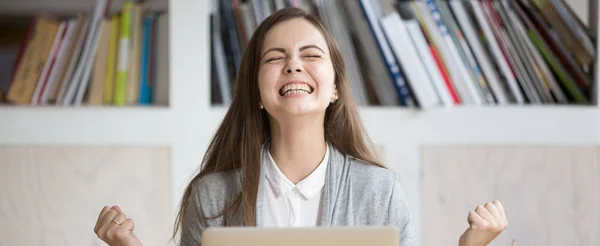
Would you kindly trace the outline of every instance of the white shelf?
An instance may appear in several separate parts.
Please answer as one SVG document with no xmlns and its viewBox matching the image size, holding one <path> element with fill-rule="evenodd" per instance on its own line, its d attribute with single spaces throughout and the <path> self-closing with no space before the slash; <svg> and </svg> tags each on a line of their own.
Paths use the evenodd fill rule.
<svg viewBox="0 0 600 246">
<path fill-rule="evenodd" d="M 82 12 L 91 12 L 95 4 L 96 0 L 5 0 L 0 2 L 0 14 L 21 15 L 31 16 L 43 13 L 62 15 L 66 14 L 70 15 Z M 168 0 L 149 0 L 146 7 L 151 10 L 164 10 L 168 9 Z M 120 10 L 122 5 L 125 0 L 110 0 L 109 13 L 114 13 L 119 10 Z"/>
<path fill-rule="evenodd" d="M 600 144 L 600 116 L 597 107 L 555 106 L 516 107 L 513 107 L 469 107 L 446 109 L 437 109 L 425 111 L 409 110 L 397 110 L 370 108 L 361 110 L 361 116 L 368 132 L 374 142 L 392 143 L 447 144 L 540 144 L 548 145 L 557 144 Z"/>
<path fill-rule="evenodd" d="M 5 106 L 0 108 L 0 144 L 27 144 L 42 145 L 46 144 L 73 145 L 145 145 L 169 145 L 171 140 L 170 113 L 169 108 L 147 107 L 125 107 L 121 108 L 105 107 L 21 107 Z"/>
<path fill-rule="evenodd" d="M 508 106 L 506 107 L 467 107 L 443 108 L 428 110 L 416 110 L 396 108 L 374 107 L 365 107 L 359 109 L 361 117 L 371 139 L 374 143 L 405 144 L 417 143 L 422 144 L 542 144 L 546 145 L 561 144 L 600 144 L 600 109 L 593 106 Z M 225 107 L 213 107 L 205 123 L 211 130 L 216 128 L 227 111 Z"/>
</svg>

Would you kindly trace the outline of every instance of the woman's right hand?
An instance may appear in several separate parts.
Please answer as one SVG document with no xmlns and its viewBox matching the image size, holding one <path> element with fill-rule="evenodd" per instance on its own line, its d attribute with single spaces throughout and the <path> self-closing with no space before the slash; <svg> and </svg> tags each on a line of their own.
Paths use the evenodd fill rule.
<svg viewBox="0 0 600 246">
<path fill-rule="evenodd" d="M 508 223 L 505 211 L 500 201 L 496 201 L 492 202 L 488 202 L 484 205 L 477 206 L 475 210 L 470 212 L 467 219 L 470 226 L 459 239 L 459 246 L 485 246 L 492 242 L 508 225 Z"/>
<path fill-rule="evenodd" d="M 135 235 L 133 231 L 135 227 L 132 219 L 126 217 L 126 216 L 118 206 L 109 207 L 105 206 L 100 213 L 98 217 L 97 222 L 94 228 L 94 231 L 101 240 L 111 246 L 141 246 L 142 244 L 140 240 Z"/>
</svg>

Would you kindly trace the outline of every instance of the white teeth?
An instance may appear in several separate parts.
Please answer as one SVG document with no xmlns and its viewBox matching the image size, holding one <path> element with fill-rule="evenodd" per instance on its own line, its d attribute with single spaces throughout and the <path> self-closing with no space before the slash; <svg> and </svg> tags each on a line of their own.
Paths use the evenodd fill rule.
<svg viewBox="0 0 600 246">
<path fill-rule="evenodd" d="M 293 90 L 289 90 L 285 92 L 283 96 L 297 94 L 308 94 L 310 93 L 304 90 L 298 89 L 291 89 Z"/>
<path fill-rule="evenodd" d="M 285 85 L 281 90 L 283 92 L 283 96 L 291 94 L 297 94 L 299 93 L 308 94 L 312 93 L 312 88 L 306 84 L 287 84 L 289 85 Z"/>
</svg>

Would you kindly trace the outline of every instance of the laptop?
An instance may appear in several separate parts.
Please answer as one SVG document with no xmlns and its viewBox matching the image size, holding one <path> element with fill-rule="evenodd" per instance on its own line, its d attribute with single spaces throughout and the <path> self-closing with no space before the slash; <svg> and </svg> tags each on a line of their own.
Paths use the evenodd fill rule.
<svg viewBox="0 0 600 246">
<path fill-rule="evenodd" d="M 356 246 L 374 245 L 381 246 L 400 246 L 400 233 L 398 229 L 394 227 L 312 227 L 290 228 L 271 228 L 249 227 L 211 227 L 203 231 L 202 238 L 203 246 L 237 246 L 241 245 L 250 246 L 280 246 L 284 245 L 289 246 L 329 246 L 333 245 Z"/>
</svg>

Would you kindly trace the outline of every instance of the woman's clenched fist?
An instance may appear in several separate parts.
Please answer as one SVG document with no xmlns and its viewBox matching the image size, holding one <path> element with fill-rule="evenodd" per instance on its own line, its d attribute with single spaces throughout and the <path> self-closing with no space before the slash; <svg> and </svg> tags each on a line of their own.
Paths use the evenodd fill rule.
<svg viewBox="0 0 600 246">
<path fill-rule="evenodd" d="M 508 225 L 507 218 L 502 204 L 498 201 L 488 202 L 484 205 L 477 206 L 475 210 L 469 212 L 467 220 L 469 224 L 469 228 L 464 232 L 460 238 L 459 245 L 462 246 L 486 246 L 504 230 Z"/>
<path fill-rule="evenodd" d="M 94 228 L 94 231 L 101 240 L 112 246 L 141 246 L 142 244 L 140 240 L 135 236 L 134 231 L 135 226 L 132 219 L 127 217 L 118 206 L 109 207 L 105 206 L 101 211 L 98 217 L 97 222 Z"/>
</svg>

